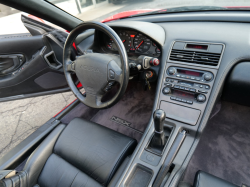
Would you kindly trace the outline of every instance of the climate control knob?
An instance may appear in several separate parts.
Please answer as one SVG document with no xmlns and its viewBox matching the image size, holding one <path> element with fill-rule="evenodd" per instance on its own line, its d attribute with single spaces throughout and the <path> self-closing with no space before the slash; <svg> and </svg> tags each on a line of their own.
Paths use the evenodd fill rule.
<svg viewBox="0 0 250 187">
<path fill-rule="evenodd" d="M 168 87 L 164 87 L 162 91 L 164 95 L 165 94 L 169 94 L 171 91 L 172 90 Z"/>
<path fill-rule="evenodd" d="M 206 81 L 210 81 L 213 77 L 214 76 L 210 73 L 205 73 L 204 78 Z"/>
<path fill-rule="evenodd" d="M 205 102 L 206 100 L 206 99 L 205 95 L 201 94 L 199 94 L 196 99 L 197 99 L 198 102 Z"/>
<path fill-rule="evenodd" d="M 173 75 L 177 72 L 175 68 L 171 67 L 168 69 L 168 73 L 171 75 Z"/>
</svg>

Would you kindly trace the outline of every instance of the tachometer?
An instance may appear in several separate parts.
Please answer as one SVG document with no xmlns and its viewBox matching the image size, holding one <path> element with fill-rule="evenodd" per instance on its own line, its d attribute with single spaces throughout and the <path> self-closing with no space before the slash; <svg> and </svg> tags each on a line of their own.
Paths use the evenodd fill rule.
<svg viewBox="0 0 250 187">
<path fill-rule="evenodd" d="M 114 50 L 114 46 L 116 49 L 116 46 L 113 41 L 112 39 L 107 37 L 106 45 L 108 49 L 113 50 Z"/>
<path fill-rule="evenodd" d="M 136 35 L 134 39 L 134 46 L 136 51 L 143 53 L 148 51 L 151 45 L 151 40 L 142 34 L 140 34 L 140 33 Z"/>
<path fill-rule="evenodd" d="M 131 38 L 127 32 L 123 31 L 120 31 L 116 34 L 118 34 L 122 41 L 126 49 L 129 49 L 131 46 Z"/>
</svg>

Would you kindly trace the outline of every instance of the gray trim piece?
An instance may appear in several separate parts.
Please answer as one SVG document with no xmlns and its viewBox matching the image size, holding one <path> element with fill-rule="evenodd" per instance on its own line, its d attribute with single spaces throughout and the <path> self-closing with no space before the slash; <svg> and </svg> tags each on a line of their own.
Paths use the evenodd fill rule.
<svg viewBox="0 0 250 187">
<path fill-rule="evenodd" d="M 113 28 L 118 27 L 133 29 L 143 33 L 144 34 L 150 37 L 157 42 L 162 46 L 164 45 L 166 34 L 164 29 L 159 25 L 153 23 L 136 21 L 127 21 L 123 20 L 125 21 L 108 22 L 107 25 Z"/>
<path fill-rule="evenodd" d="M 70 91 L 70 88 L 62 88 L 64 89 L 60 89 L 49 91 L 41 92 L 39 93 L 27 94 L 12 96 L 10 97 L 0 98 L 0 102 L 3 102 L 15 100 L 28 98 L 32 97 L 36 97 L 40 96 L 53 94 L 58 93 L 69 91 Z"/>
</svg>

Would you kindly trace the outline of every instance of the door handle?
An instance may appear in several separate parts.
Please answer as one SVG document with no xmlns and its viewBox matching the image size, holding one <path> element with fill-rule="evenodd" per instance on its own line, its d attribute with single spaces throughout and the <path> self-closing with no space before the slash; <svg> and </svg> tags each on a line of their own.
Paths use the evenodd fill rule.
<svg viewBox="0 0 250 187">
<path fill-rule="evenodd" d="M 12 59 L 13 63 L 14 64 L 10 67 L 6 69 L 2 69 L 4 70 L 0 71 L 0 74 L 7 74 L 12 72 L 21 66 L 25 61 L 24 55 L 20 54 L 11 54 L 9 55 L 0 55 L 0 67 L 1 65 L 1 61 L 8 59 Z"/>
</svg>

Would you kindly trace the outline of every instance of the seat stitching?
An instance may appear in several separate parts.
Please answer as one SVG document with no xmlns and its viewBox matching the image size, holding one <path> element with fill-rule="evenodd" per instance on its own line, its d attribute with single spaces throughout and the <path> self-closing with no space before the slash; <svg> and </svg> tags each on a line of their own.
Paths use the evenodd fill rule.
<svg viewBox="0 0 250 187">
<path fill-rule="evenodd" d="M 78 171 L 75 176 L 72 182 L 71 183 L 70 187 L 71 187 L 75 179 L 80 171 Z"/>
</svg>

